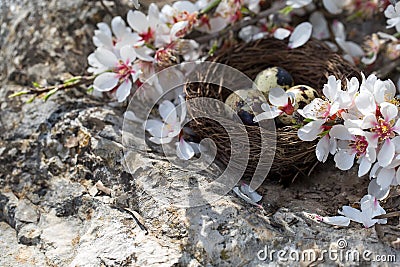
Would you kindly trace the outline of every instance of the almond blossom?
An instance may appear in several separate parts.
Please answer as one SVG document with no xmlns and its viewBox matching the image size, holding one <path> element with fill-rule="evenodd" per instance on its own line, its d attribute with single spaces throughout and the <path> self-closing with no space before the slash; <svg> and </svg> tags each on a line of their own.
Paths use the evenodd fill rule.
<svg viewBox="0 0 400 267">
<path fill-rule="evenodd" d="M 269 101 L 271 104 L 271 106 L 265 103 L 260 106 L 265 112 L 262 113 L 254 117 L 254 122 L 258 122 L 265 119 L 272 119 L 284 113 L 291 115 L 293 114 L 295 101 L 293 93 L 287 93 L 281 88 L 272 88 L 269 93 Z"/>
<path fill-rule="evenodd" d="M 179 158 L 184 160 L 188 160 L 195 155 L 195 148 L 196 144 L 191 144 L 185 141 L 183 137 L 182 126 L 186 117 L 186 106 L 182 96 L 180 96 L 180 114 L 179 114 L 176 106 L 169 100 L 165 100 L 159 104 L 159 112 L 162 120 L 154 119 L 150 119 L 144 122 L 144 126 L 146 131 L 147 131 L 153 136 L 148 139 L 152 142 L 158 144 L 166 144 L 172 142 L 175 138 L 179 139 L 175 143 L 176 149 L 176 153 Z"/>
<path fill-rule="evenodd" d="M 369 228 L 376 224 L 386 224 L 388 220 L 384 219 L 374 219 L 374 217 L 381 215 L 386 214 L 386 211 L 380 206 L 379 202 L 375 196 L 369 195 L 365 195 L 360 201 L 360 206 L 361 210 L 359 210 L 349 206 L 343 206 L 341 212 L 340 210 L 337 212 L 343 216 L 334 216 L 330 217 L 326 216 L 321 216 L 317 214 L 302 212 L 306 217 L 316 222 L 322 222 L 333 225 L 338 226 L 348 226 L 351 220 L 363 224 L 364 228 Z"/>
<path fill-rule="evenodd" d="M 372 164 L 376 161 L 376 148 L 369 145 L 365 137 L 363 136 L 352 135 L 344 125 L 334 125 L 328 134 L 332 137 L 344 141 L 338 142 L 338 150 L 334 157 L 335 162 L 337 167 L 342 170 L 349 170 L 353 165 L 356 158 L 359 164 L 358 176 L 360 177 L 368 173 L 371 168 Z"/>
<path fill-rule="evenodd" d="M 133 45 L 137 44 L 140 40 L 139 34 L 133 32 L 129 27 L 127 27 L 125 23 L 121 17 L 117 16 L 112 19 L 111 24 L 111 29 L 107 24 L 102 22 L 97 24 L 98 29 L 95 30 L 95 34 L 93 37 L 93 42 L 96 47 L 103 47 L 108 49 L 112 51 L 114 49 L 119 49 L 126 45 Z"/>
<path fill-rule="evenodd" d="M 400 32 L 400 2 L 397 2 L 396 5 L 389 5 L 386 9 L 384 13 L 387 18 L 388 18 L 387 23 L 388 24 L 387 28 L 391 28 L 395 27 L 397 32 Z"/>
<path fill-rule="evenodd" d="M 131 46 L 123 46 L 120 51 L 120 58 L 110 51 L 101 47 L 96 49 L 92 58 L 92 62 L 88 62 L 94 64 L 90 70 L 97 74 L 98 74 L 93 83 L 93 89 L 102 92 L 114 90 L 117 100 L 120 102 L 124 101 L 130 93 L 132 86 L 132 82 L 137 80 L 141 72 L 138 66 L 132 63 L 136 60 L 136 52 Z"/>
<path fill-rule="evenodd" d="M 373 196 L 369 195 L 365 195 L 360 201 L 361 211 L 352 207 L 348 206 L 343 206 L 342 211 L 339 211 L 339 214 L 343 215 L 353 221 L 363 224 L 365 228 L 369 228 L 377 223 L 380 224 L 386 224 L 388 220 L 384 219 L 372 219 L 375 217 L 386 213 L 384 209 L 380 205 L 377 199 Z"/>
</svg>

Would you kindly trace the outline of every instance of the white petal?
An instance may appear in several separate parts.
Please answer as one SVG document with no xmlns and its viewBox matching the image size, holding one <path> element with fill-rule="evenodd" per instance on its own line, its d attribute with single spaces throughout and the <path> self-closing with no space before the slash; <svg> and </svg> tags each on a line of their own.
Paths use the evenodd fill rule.
<svg viewBox="0 0 400 267">
<path fill-rule="evenodd" d="M 312 32 L 312 27 L 311 23 L 307 22 L 303 22 L 296 27 L 291 35 L 289 40 L 288 47 L 293 49 L 299 47 L 303 45 L 310 39 Z"/>
<path fill-rule="evenodd" d="M 134 49 L 130 46 L 125 46 L 121 48 L 120 53 L 121 57 L 124 62 L 125 63 L 129 63 L 133 62 L 136 58 L 136 53 Z"/>
<path fill-rule="evenodd" d="M 393 179 L 395 178 L 396 174 L 395 170 L 393 169 L 382 168 L 378 174 L 377 177 L 377 184 L 381 186 L 382 189 L 384 189 L 388 188 L 391 184 Z"/>
<path fill-rule="evenodd" d="M 330 36 L 328 27 L 327 22 L 324 16 L 321 12 L 317 11 L 311 14 L 309 20 L 313 27 L 313 34 L 312 32 L 313 37 L 314 37 L 320 40 L 329 38 Z"/>
<path fill-rule="evenodd" d="M 353 153 L 349 150 L 343 149 L 341 149 L 335 154 L 334 158 L 335 164 L 336 162 L 336 167 L 340 169 L 341 170 L 348 170 L 352 167 L 354 163 L 355 153 Z"/>
<path fill-rule="evenodd" d="M 330 13 L 335 15 L 339 14 L 343 11 L 341 7 L 341 3 L 339 3 L 343 1 L 330 0 L 323 0 L 323 4 L 327 11 Z"/>
<path fill-rule="evenodd" d="M 123 102 L 130 94 L 132 86 L 132 82 L 128 79 L 126 79 L 118 88 L 116 92 L 116 95 L 118 102 Z"/>
<path fill-rule="evenodd" d="M 94 35 L 96 36 L 93 36 L 93 41 L 96 47 L 103 47 L 103 46 L 111 49 L 113 47 L 112 38 L 113 37 L 109 36 L 102 32 L 99 32 Z"/>
<path fill-rule="evenodd" d="M 332 25 L 332 30 L 336 38 L 335 40 L 338 39 L 340 39 L 344 41 L 346 40 L 346 35 L 344 25 L 340 21 L 336 20 L 335 19 Z"/>
<path fill-rule="evenodd" d="M 174 124 L 178 121 L 177 116 L 175 105 L 171 102 L 167 100 L 164 100 L 159 106 L 159 111 L 161 116 L 166 123 L 170 124 Z"/>
<path fill-rule="evenodd" d="M 101 22 L 97 24 L 96 25 L 100 31 L 104 33 L 106 35 L 111 37 L 112 33 L 111 34 L 111 30 L 107 23 Z"/>
<path fill-rule="evenodd" d="M 374 97 L 371 92 L 366 91 L 362 91 L 355 99 L 355 103 L 357 108 L 362 114 L 366 115 L 371 113 L 375 113 L 376 109 L 376 105 L 375 102 Z"/>
<path fill-rule="evenodd" d="M 195 155 L 193 148 L 182 138 L 180 138 L 179 142 L 176 143 L 177 148 L 176 149 L 177 156 L 181 159 L 185 160 L 189 160 L 191 158 Z"/>
<path fill-rule="evenodd" d="M 379 152 L 377 157 L 379 165 L 383 167 L 385 167 L 389 165 L 393 159 L 394 158 L 395 150 L 395 145 L 390 140 L 386 140 L 383 144 Z"/>
<path fill-rule="evenodd" d="M 180 11 L 187 11 L 189 13 L 193 13 L 197 11 L 198 9 L 198 7 L 194 4 L 188 1 L 177 1 L 171 6 L 174 8 Z"/>
<path fill-rule="evenodd" d="M 145 46 L 137 48 L 136 49 L 136 54 L 138 58 L 144 61 L 153 62 L 154 60 L 154 59 L 151 55 L 154 51 L 151 49 Z"/>
<path fill-rule="evenodd" d="M 112 68 L 116 67 L 118 64 L 118 60 L 114 53 L 104 48 L 100 47 L 101 48 L 97 48 L 95 52 L 94 52 L 97 59 L 100 63 L 107 67 Z"/>
<path fill-rule="evenodd" d="M 272 108 L 268 108 L 269 110 L 255 116 L 253 120 L 255 122 L 259 122 L 263 120 L 266 120 L 275 118 L 282 114 L 283 112 L 275 107 L 270 107 Z"/>
<path fill-rule="evenodd" d="M 255 202 L 249 197 L 242 192 L 240 191 L 239 186 L 238 188 L 237 186 L 233 188 L 234 193 L 244 200 L 249 203 L 256 206 L 261 206 Z"/>
<path fill-rule="evenodd" d="M 388 195 L 390 191 L 390 187 L 382 189 L 380 185 L 377 184 L 377 179 L 373 179 L 369 184 L 368 189 L 368 194 L 373 196 L 380 200 L 381 200 L 385 199 Z"/>
<path fill-rule="evenodd" d="M 288 104 L 288 96 L 286 92 L 281 88 L 272 88 L 269 93 L 269 100 L 271 104 L 277 107 L 282 107 Z"/>
<path fill-rule="evenodd" d="M 301 8 L 308 5 L 313 1 L 311 0 L 287 0 L 286 3 L 286 5 L 291 6 L 293 8 Z"/>
<path fill-rule="evenodd" d="M 356 43 L 351 41 L 347 41 L 343 43 L 338 43 L 345 52 L 346 52 L 353 57 L 360 57 L 364 56 L 364 52 L 362 48 Z"/>
<path fill-rule="evenodd" d="M 132 29 L 139 33 L 143 33 L 148 31 L 149 24 L 145 14 L 139 11 L 134 11 L 130 10 L 128 13 L 127 18 L 128 23 Z"/>
<path fill-rule="evenodd" d="M 150 119 L 145 122 L 145 130 L 155 137 L 162 138 L 167 137 L 168 133 L 164 123 L 159 120 Z"/>
<path fill-rule="evenodd" d="M 118 39 L 123 38 L 123 37 L 128 31 L 125 23 L 121 17 L 119 16 L 115 17 L 114 17 L 111 22 L 111 27 L 113 32 Z"/>
<path fill-rule="evenodd" d="M 298 130 L 298 136 L 301 140 L 306 141 L 311 141 L 315 140 L 322 131 L 321 126 L 326 122 L 323 120 L 318 120 L 310 122 Z"/>
<path fill-rule="evenodd" d="M 107 73 L 103 73 L 96 77 L 93 83 L 94 89 L 98 91 L 109 91 L 113 89 L 118 84 L 119 80 L 116 74 L 115 73 L 105 72 Z"/>
<path fill-rule="evenodd" d="M 386 121 L 390 121 L 396 117 L 398 113 L 398 108 L 394 105 L 390 103 L 386 102 L 382 102 L 384 103 L 381 103 L 381 107 L 380 110 L 383 116 Z"/>
<path fill-rule="evenodd" d="M 339 211 L 339 214 L 343 215 L 354 221 L 361 223 L 363 223 L 363 219 L 361 211 L 356 209 L 349 206 L 343 206 L 342 209 L 342 211 Z"/>
<path fill-rule="evenodd" d="M 317 144 L 316 149 L 316 155 L 317 159 L 321 162 L 325 162 L 327 160 L 330 150 L 330 141 L 328 135 L 326 135 L 322 138 L 321 138 Z"/>
<path fill-rule="evenodd" d="M 365 116 L 362 122 L 361 127 L 363 129 L 367 129 L 375 127 L 377 124 L 377 122 L 375 114 L 369 114 Z M 373 133 L 368 133 L 371 135 L 373 135 Z"/>
<path fill-rule="evenodd" d="M 358 171 L 358 176 L 361 177 L 367 174 L 370 169 L 372 165 L 372 163 L 364 156 L 360 159 L 360 163 Z"/>
<path fill-rule="evenodd" d="M 334 216 L 330 217 L 322 217 L 322 221 L 325 223 L 332 225 L 341 226 L 349 226 L 350 222 L 350 219 L 344 216 Z"/>
<path fill-rule="evenodd" d="M 347 128 L 343 125 L 334 125 L 331 129 L 329 133 L 330 136 L 341 140 L 353 140 L 353 135 L 350 134 Z"/>
<path fill-rule="evenodd" d="M 286 38 L 290 35 L 291 32 L 288 30 L 283 28 L 279 28 L 275 30 L 273 34 L 274 38 L 281 40 L 285 39 Z"/>
<path fill-rule="evenodd" d="M 256 191 L 251 188 L 250 187 L 248 184 L 242 183 L 240 187 L 240 190 L 249 197 L 255 202 L 259 202 L 262 198 L 263 197 L 256 192 Z"/>
</svg>

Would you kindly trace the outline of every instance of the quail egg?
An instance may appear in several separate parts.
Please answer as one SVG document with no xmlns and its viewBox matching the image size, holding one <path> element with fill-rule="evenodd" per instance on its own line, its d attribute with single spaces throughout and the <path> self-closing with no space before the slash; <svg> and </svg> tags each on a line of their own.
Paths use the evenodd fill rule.
<svg viewBox="0 0 400 267">
<path fill-rule="evenodd" d="M 261 104 L 266 103 L 266 99 L 260 91 L 251 89 L 245 90 L 238 90 L 234 92 L 226 99 L 225 104 L 230 107 L 233 111 L 237 113 L 240 118 L 245 125 L 257 125 L 257 123 L 253 121 L 254 117 L 264 111 L 261 108 Z"/>
<path fill-rule="evenodd" d="M 293 86 L 294 86 L 294 81 L 290 73 L 284 69 L 280 67 L 272 67 L 264 70 L 258 74 L 254 82 L 253 89 L 258 89 L 263 93 L 265 97 L 268 97 L 268 92 L 269 94 L 270 89 L 278 87 L 282 88 L 286 90 Z"/>
<path fill-rule="evenodd" d="M 294 102 L 293 106 L 294 110 L 295 111 L 298 109 L 302 109 L 303 108 L 308 104 L 312 102 L 312 100 L 319 97 L 319 95 L 317 91 L 311 87 L 306 85 L 296 85 L 287 90 L 286 93 L 293 98 Z M 284 113 L 277 117 L 277 118 L 282 124 L 287 125 L 292 125 L 295 121 L 294 115 L 295 116 L 297 112 L 295 112 L 294 113 L 289 115 L 285 113 Z"/>
</svg>

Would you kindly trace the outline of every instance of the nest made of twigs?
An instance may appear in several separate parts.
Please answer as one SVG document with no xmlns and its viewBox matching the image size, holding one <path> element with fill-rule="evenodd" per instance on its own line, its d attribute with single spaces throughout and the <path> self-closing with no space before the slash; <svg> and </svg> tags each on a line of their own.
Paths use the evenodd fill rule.
<svg viewBox="0 0 400 267">
<path fill-rule="evenodd" d="M 226 64 L 246 74 L 250 79 L 254 80 L 257 74 L 268 67 L 277 66 L 286 69 L 293 77 L 295 84 L 302 84 L 311 86 L 322 94 L 322 89 L 329 75 L 333 75 L 337 78 L 342 80 L 342 86 L 346 85 L 346 78 L 355 77 L 360 78 L 360 73 L 356 68 L 336 53 L 332 52 L 323 42 L 316 40 L 310 40 L 304 46 L 294 49 L 287 49 L 287 41 L 268 38 L 249 43 L 242 43 L 219 51 L 212 57 L 207 60 L 211 61 Z M 298 128 L 292 126 L 276 127 L 276 148 L 274 160 L 269 175 L 284 181 L 292 181 L 300 174 L 307 175 L 316 163 L 315 148 L 316 142 L 305 142 L 300 140 L 297 135 Z M 226 166 L 231 158 L 231 144 L 227 133 L 216 121 L 208 119 L 198 119 L 191 123 L 191 127 L 200 139 L 211 138 L 217 147 L 217 159 Z M 224 101 L 231 92 L 217 85 L 202 83 L 187 84 L 185 91 L 187 99 L 192 99 L 198 97 L 209 97 Z M 258 126 L 245 126 L 250 142 L 250 155 L 245 175 L 251 177 L 259 163 L 260 151 L 260 130 Z M 188 106 L 189 114 L 192 107 Z"/>
</svg>

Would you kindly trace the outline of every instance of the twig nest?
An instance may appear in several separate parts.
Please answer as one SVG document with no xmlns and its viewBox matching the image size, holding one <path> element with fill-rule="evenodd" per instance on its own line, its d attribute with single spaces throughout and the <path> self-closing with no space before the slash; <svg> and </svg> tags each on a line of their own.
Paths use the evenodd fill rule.
<svg viewBox="0 0 400 267">
<path fill-rule="evenodd" d="M 252 89 L 246 89 L 242 90 L 238 90 L 229 95 L 225 102 L 225 104 L 233 110 L 239 117 L 245 125 L 252 125 L 254 126 L 258 124 L 253 121 L 255 116 L 262 112 L 261 105 L 266 102 L 266 98 L 264 96 L 260 91 Z"/>
<path fill-rule="evenodd" d="M 253 89 L 258 89 L 263 93 L 265 97 L 268 97 L 268 94 L 271 89 L 279 87 L 286 90 L 293 86 L 294 82 L 293 78 L 289 72 L 284 69 L 280 67 L 270 67 L 260 72 L 255 79 Z"/>
<path fill-rule="evenodd" d="M 361 76 L 359 70 L 332 50 L 321 41 L 311 39 L 304 45 L 295 49 L 287 49 L 288 42 L 284 40 L 279 40 L 272 38 L 267 38 L 248 43 L 241 43 L 235 46 L 222 49 L 216 52 L 215 56 L 207 60 L 226 64 L 241 71 L 251 79 L 255 80 L 259 73 L 274 66 L 278 66 L 288 71 L 293 78 L 296 85 L 307 85 L 317 90 L 320 95 L 329 75 L 333 75 L 337 78 L 342 80 L 342 86 L 346 86 L 347 78 L 356 77 L 361 81 Z M 316 142 L 305 142 L 299 139 L 297 135 L 298 128 L 294 125 L 287 126 L 277 125 L 276 132 L 276 139 L 270 141 L 277 140 L 274 160 L 269 173 L 269 177 L 274 177 L 288 184 L 301 174 L 307 175 L 317 161 L 315 153 Z M 231 142 L 227 133 L 220 124 L 210 119 L 198 119 L 192 122 L 191 127 L 200 139 L 210 138 L 214 141 L 217 148 L 217 161 L 227 166 L 231 159 Z M 192 83 L 185 86 L 186 98 L 191 99 L 199 97 L 209 97 L 225 102 L 232 92 L 221 85 L 205 83 Z M 261 147 L 260 126 L 245 126 L 250 144 L 250 156 L 244 178 L 252 178 L 256 169 L 260 164 Z M 199 73 L 199 80 L 206 80 L 203 76 L 214 75 L 212 71 L 208 73 Z M 306 102 L 312 101 L 303 96 L 301 100 L 299 97 L 299 109 L 302 101 Z M 188 106 L 189 113 L 197 108 Z M 225 123 L 232 123 L 231 119 Z"/>
<path fill-rule="evenodd" d="M 296 110 L 304 108 L 308 104 L 312 102 L 312 100 L 319 97 L 318 91 L 309 86 L 305 85 L 297 85 L 288 89 L 286 92 L 292 99 L 294 114 L 289 114 L 283 113 L 277 117 L 277 120 L 284 125 L 295 125 L 300 117 Z"/>
</svg>

